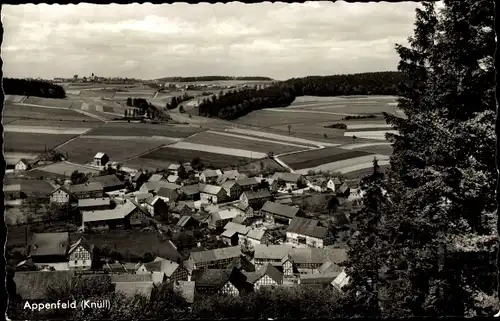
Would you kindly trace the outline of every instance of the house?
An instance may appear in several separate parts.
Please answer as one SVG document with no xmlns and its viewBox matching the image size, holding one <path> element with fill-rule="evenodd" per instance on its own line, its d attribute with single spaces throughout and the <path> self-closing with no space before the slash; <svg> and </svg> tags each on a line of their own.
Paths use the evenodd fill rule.
<svg viewBox="0 0 500 321">
<path fill-rule="evenodd" d="M 240 246 L 234 246 L 232 247 L 221 248 L 210 250 L 190 253 L 188 260 L 186 261 L 186 265 L 189 270 L 205 269 L 226 268 L 229 264 L 242 255 Z"/>
<path fill-rule="evenodd" d="M 171 175 L 178 176 L 179 176 L 179 173 L 186 169 L 184 167 L 184 166 L 180 164 L 170 164 L 167 169 Z"/>
<path fill-rule="evenodd" d="M 302 211 L 298 207 L 294 207 L 281 204 L 269 201 L 264 204 L 264 206 L 260 209 L 261 214 L 265 216 L 267 220 L 273 222 L 277 222 L 289 225 L 293 219 L 298 215 L 302 215 Z"/>
<path fill-rule="evenodd" d="M 255 228 L 251 228 L 245 236 L 245 238 L 252 246 L 258 244 L 266 244 L 268 241 L 268 235 L 266 231 L 262 229 Z"/>
<path fill-rule="evenodd" d="M 82 211 L 97 211 L 111 209 L 112 205 L 111 200 L 110 198 L 93 198 L 89 199 L 79 199 L 78 202 L 78 209 Z"/>
<path fill-rule="evenodd" d="M 115 175 L 111 175 L 106 175 L 94 177 L 91 177 L 89 180 L 90 183 L 99 183 L 102 185 L 104 193 L 111 192 L 123 189 L 125 187 L 123 182 Z"/>
<path fill-rule="evenodd" d="M 335 177 L 336 178 L 332 178 L 327 181 L 327 188 L 334 192 L 336 191 L 338 187 L 342 184 L 339 178 Z"/>
<path fill-rule="evenodd" d="M 295 190 L 300 188 L 306 184 L 306 180 L 305 180 L 304 176 L 296 173 L 280 172 L 278 172 L 273 175 L 273 179 L 279 180 L 278 181 L 278 187 L 282 184 L 283 184 L 286 190 Z"/>
<path fill-rule="evenodd" d="M 242 192 L 242 189 L 235 181 L 229 180 L 222 184 L 222 187 L 226 192 L 229 197 L 229 199 L 230 201 L 237 200 L 240 196 Z"/>
<path fill-rule="evenodd" d="M 337 266 L 337 269 L 330 268 L 330 271 L 335 272 L 339 272 L 343 269 L 337 265 L 347 260 L 347 252 L 345 249 L 325 247 L 327 248 L 293 248 L 289 253 L 289 258 L 293 263 L 294 269 L 298 271 L 298 273 L 303 274 L 318 273 L 318 269 L 326 262 L 330 262 Z"/>
<path fill-rule="evenodd" d="M 331 282 L 331 285 L 338 291 L 342 291 L 342 288 L 349 283 L 349 275 L 348 277 L 344 270 Z"/>
<path fill-rule="evenodd" d="M 156 196 L 147 198 L 143 204 L 143 205 L 145 209 L 151 216 L 160 215 L 168 212 L 168 206 L 160 197 Z"/>
<path fill-rule="evenodd" d="M 278 183 L 278 179 L 275 179 L 271 177 L 264 180 L 269 184 L 269 190 L 273 193 L 277 192 L 279 188 Z"/>
<path fill-rule="evenodd" d="M 161 187 L 156 191 L 155 195 L 167 203 L 170 202 L 176 202 L 179 200 L 180 196 L 177 190 L 174 190 L 163 187 Z"/>
<path fill-rule="evenodd" d="M 9 201 L 22 199 L 27 197 L 27 195 L 26 194 L 22 192 L 21 184 L 15 184 L 11 185 L 5 185 L 3 188 L 4 196 L 4 200 Z"/>
<path fill-rule="evenodd" d="M 319 221 L 311 219 L 299 217 L 295 217 L 291 222 L 289 226 L 286 231 L 286 238 L 287 242 L 294 244 L 300 244 L 309 246 L 313 247 L 322 248 L 329 245 L 332 245 L 335 239 L 335 235 L 329 229 L 325 227 L 319 226 Z"/>
<path fill-rule="evenodd" d="M 114 263 L 105 263 L 102 268 L 102 270 L 110 274 L 130 273 L 135 273 L 136 267 L 135 267 L 131 270 L 128 269 L 125 263 L 116 262 Z"/>
<path fill-rule="evenodd" d="M 30 169 L 31 167 L 29 161 L 23 158 L 16 163 L 14 168 L 16 172 L 17 171 L 25 171 Z"/>
<path fill-rule="evenodd" d="M 112 284 L 116 285 L 115 286 L 115 291 L 123 294 L 128 298 L 132 298 L 139 294 L 149 298 L 154 287 L 154 283 L 151 275 L 123 274 L 112 274 L 111 277 Z"/>
<path fill-rule="evenodd" d="M 145 274 L 160 275 L 156 277 L 157 280 L 161 280 L 160 284 L 165 281 L 167 282 L 188 281 L 188 272 L 183 266 L 176 262 L 166 259 L 161 258 L 149 263 L 140 264 L 135 274 Z"/>
<path fill-rule="evenodd" d="M 161 180 L 159 181 L 151 182 L 147 182 L 143 184 L 142 185 L 139 189 L 140 192 L 145 193 L 149 193 L 154 192 L 158 190 L 163 187 L 174 191 L 180 188 L 181 186 L 176 184 L 170 183 L 166 181 Z"/>
<path fill-rule="evenodd" d="M 252 209 L 257 209 L 261 207 L 264 203 L 272 199 L 272 195 L 270 194 L 269 190 L 265 189 L 260 189 L 262 190 L 254 191 L 246 191 L 241 194 L 240 199 L 240 201 L 244 207 L 248 205 L 252 207 Z"/>
<path fill-rule="evenodd" d="M 135 225 L 140 225 L 142 222 L 142 215 L 134 204 L 130 201 L 126 201 L 123 205 L 118 206 L 113 209 L 109 210 L 94 211 L 82 212 L 82 226 L 84 229 L 93 230 L 112 229 L 120 227 L 129 228 Z"/>
<path fill-rule="evenodd" d="M 163 180 L 163 174 L 154 174 L 149 178 L 148 182 L 154 182 L 158 181 Z"/>
<path fill-rule="evenodd" d="M 132 185 L 134 189 L 136 189 L 144 184 L 148 179 L 146 175 L 141 171 L 137 171 L 130 176 L 130 182 Z"/>
<path fill-rule="evenodd" d="M 109 161 L 109 156 L 106 154 L 102 152 L 98 152 L 94 157 L 94 165 L 97 166 L 105 166 Z"/>
<path fill-rule="evenodd" d="M 289 276 L 293 274 L 293 266 L 292 262 L 289 257 L 289 254 L 293 247 L 290 245 L 254 245 L 253 248 L 254 250 L 253 259 L 256 269 L 262 267 L 269 263 L 281 268 L 285 276 Z"/>
<path fill-rule="evenodd" d="M 87 270 L 91 269 L 93 261 L 95 258 L 95 254 L 96 254 L 94 245 L 88 243 L 84 238 L 80 238 L 78 241 L 71 245 L 68 252 L 69 260 L 69 269 Z"/>
<path fill-rule="evenodd" d="M 229 209 L 225 209 L 210 213 L 209 223 L 209 227 L 217 229 L 223 227 L 229 222 L 237 216 L 238 216 L 239 212 L 236 210 L 232 208 L 227 208 Z"/>
<path fill-rule="evenodd" d="M 31 241 L 29 257 L 37 268 L 48 266 L 52 267 L 56 270 L 68 270 L 69 268 L 67 255 L 70 248 L 70 238 L 68 232 L 59 232 L 55 233 L 33 233 Z"/>
<path fill-rule="evenodd" d="M 69 186 L 69 192 L 77 199 L 96 198 L 100 198 L 104 196 L 103 186 L 99 183 L 95 182 L 96 183 L 91 183 L 87 182 L 87 183 Z"/>
<path fill-rule="evenodd" d="M 207 203 L 212 204 L 222 203 L 228 199 L 228 196 L 226 190 L 219 186 L 214 185 L 202 184 L 200 187 L 200 200 Z"/>
<path fill-rule="evenodd" d="M 243 241 L 242 237 L 243 237 L 247 234 L 250 229 L 248 227 L 238 224 L 232 222 L 228 222 L 224 227 L 224 231 L 220 236 L 221 240 L 223 241 L 230 246 L 235 246 L 242 243 L 241 241 L 240 243 L 240 237 Z"/>
<path fill-rule="evenodd" d="M 167 177 L 167 181 L 170 183 L 177 184 L 181 184 L 182 180 L 178 175 L 170 175 Z"/>
<path fill-rule="evenodd" d="M 169 211 L 174 214 L 176 214 L 180 217 L 185 215 L 189 215 L 192 214 L 193 210 L 192 208 L 188 206 L 189 205 L 184 202 L 179 202 L 176 204 L 171 204 L 169 207 Z"/>
<path fill-rule="evenodd" d="M 243 178 L 245 178 L 246 175 L 242 174 L 239 173 L 238 170 L 227 170 L 223 172 L 222 176 L 226 178 L 228 180 L 235 180 Z"/>
<path fill-rule="evenodd" d="M 65 204 L 69 204 L 70 200 L 73 198 L 71 194 L 70 189 L 69 187 L 61 186 L 52 191 L 49 195 L 50 203 Z"/>
<path fill-rule="evenodd" d="M 61 287 L 66 286 L 71 283 L 75 273 L 74 271 L 41 271 L 19 272 L 16 271 L 13 279 L 15 284 L 16 294 L 23 300 L 47 300 L 47 291 L 55 287 Z"/>
<path fill-rule="evenodd" d="M 342 197 L 348 197 L 350 194 L 350 189 L 349 185 L 345 182 L 338 186 L 337 189 L 335 191 L 336 195 Z"/>
<path fill-rule="evenodd" d="M 215 170 L 207 169 L 202 172 L 199 177 L 200 182 L 208 184 L 214 184 L 216 183 L 219 176 L 220 175 L 222 175 L 222 172 L 219 170 Z"/>
<path fill-rule="evenodd" d="M 183 228 L 190 228 L 197 227 L 199 226 L 199 222 L 191 216 L 189 215 L 184 215 L 183 217 L 182 215 L 176 225 L 177 226 Z"/>
<path fill-rule="evenodd" d="M 174 283 L 174 291 L 175 291 L 180 294 L 185 299 L 188 304 L 193 304 L 196 293 L 195 288 L 195 282 L 193 281 L 178 281 Z"/>
<path fill-rule="evenodd" d="M 191 184 L 193 185 L 188 185 L 182 186 L 179 190 L 180 193 L 183 200 L 187 200 L 196 201 L 200 199 L 200 184 Z"/>
<path fill-rule="evenodd" d="M 259 181 L 255 178 L 254 177 L 250 178 L 240 179 L 235 180 L 235 183 L 239 185 L 242 191 L 248 191 L 252 190 L 258 186 L 259 185 Z"/>
<path fill-rule="evenodd" d="M 193 272 L 193 281 L 195 282 L 196 292 L 203 293 L 221 293 L 229 295 L 238 295 L 242 293 L 252 291 L 252 286 L 246 282 L 246 276 L 235 268 L 227 268 L 225 269 L 214 269 L 198 270 Z"/>
<path fill-rule="evenodd" d="M 254 213 L 253 209 L 247 202 L 247 204 L 240 202 L 237 203 L 229 205 L 235 209 L 239 211 L 239 215 L 250 218 L 251 217 L 253 217 Z"/>
<path fill-rule="evenodd" d="M 328 189 L 328 181 L 326 178 L 322 177 L 306 177 L 306 178 L 311 184 L 314 190 L 318 192 L 326 192 Z"/>
<path fill-rule="evenodd" d="M 261 267 L 257 272 L 249 273 L 244 273 L 247 277 L 247 282 L 253 285 L 255 290 L 259 290 L 261 287 L 272 286 L 278 286 L 283 284 L 284 274 L 276 268 L 273 264 L 268 263 Z"/>
<path fill-rule="evenodd" d="M 337 278 L 340 272 L 324 272 L 326 273 L 304 274 L 300 275 L 298 279 L 298 284 L 305 286 L 323 288 L 330 287 L 332 282 Z"/>
<path fill-rule="evenodd" d="M 133 200 L 137 203 L 143 204 L 141 203 L 143 203 L 148 199 L 154 196 L 153 195 L 152 193 L 144 193 L 137 191 L 138 192 L 133 192 L 125 195 L 125 199 Z"/>
</svg>

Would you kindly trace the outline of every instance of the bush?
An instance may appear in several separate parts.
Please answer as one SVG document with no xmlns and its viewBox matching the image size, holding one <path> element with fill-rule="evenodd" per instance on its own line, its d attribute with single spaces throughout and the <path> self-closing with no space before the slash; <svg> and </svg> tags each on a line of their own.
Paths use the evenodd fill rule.
<svg viewBox="0 0 500 321">
<path fill-rule="evenodd" d="M 343 123 L 334 123 L 336 124 L 327 125 L 323 126 L 326 128 L 341 129 L 347 129 L 347 125 Z"/>
<path fill-rule="evenodd" d="M 370 119 L 375 118 L 378 116 L 371 114 L 369 115 L 365 115 L 347 116 L 343 117 L 342 120 L 349 120 L 366 119 Z"/>
</svg>

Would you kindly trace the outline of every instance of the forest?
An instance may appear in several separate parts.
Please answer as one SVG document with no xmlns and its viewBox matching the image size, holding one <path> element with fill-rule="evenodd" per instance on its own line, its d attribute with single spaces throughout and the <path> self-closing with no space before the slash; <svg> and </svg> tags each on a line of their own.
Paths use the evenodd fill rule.
<svg viewBox="0 0 500 321">
<path fill-rule="evenodd" d="M 4 94 L 9 95 L 31 96 L 47 98 L 52 98 L 61 99 L 66 98 L 66 93 L 63 87 L 59 85 L 44 81 L 39 80 L 27 79 L 3 78 L 3 82 Z"/>
<path fill-rule="evenodd" d="M 253 88 L 245 88 L 227 92 L 209 99 L 205 99 L 199 104 L 199 116 L 220 118 L 226 120 L 233 120 L 243 116 L 253 111 L 268 108 L 289 106 L 297 97 L 306 95 L 313 96 L 382 95 L 398 95 L 398 84 L 404 81 L 405 74 L 398 72 L 374 72 L 372 73 L 365 73 L 345 75 L 321 76 L 313 76 L 301 78 L 293 78 L 264 88 L 257 86 Z"/>
</svg>

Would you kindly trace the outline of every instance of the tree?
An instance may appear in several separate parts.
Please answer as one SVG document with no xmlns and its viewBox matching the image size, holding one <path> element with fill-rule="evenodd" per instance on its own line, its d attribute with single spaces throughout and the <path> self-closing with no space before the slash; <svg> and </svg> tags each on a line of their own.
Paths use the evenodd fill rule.
<svg viewBox="0 0 500 321">
<path fill-rule="evenodd" d="M 124 113 L 124 117 L 127 118 L 128 116 L 128 110 L 125 110 Z"/>
<path fill-rule="evenodd" d="M 341 204 L 340 203 L 338 199 L 335 195 L 332 195 L 329 201 L 327 206 L 329 214 L 336 211 L 337 207 Z"/>
<path fill-rule="evenodd" d="M 82 184 L 86 182 L 88 178 L 84 173 L 79 172 L 76 170 L 71 174 L 70 178 L 71 182 L 73 185 Z"/>
<path fill-rule="evenodd" d="M 288 130 L 288 134 L 291 134 L 291 131 L 292 125 L 290 124 L 287 125 Z"/>
<path fill-rule="evenodd" d="M 198 157 L 195 157 L 191 160 L 190 165 L 196 170 L 201 170 L 199 169 L 203 168 L 203 164 L 200 157 L 196 156 Z"/>
</svg>

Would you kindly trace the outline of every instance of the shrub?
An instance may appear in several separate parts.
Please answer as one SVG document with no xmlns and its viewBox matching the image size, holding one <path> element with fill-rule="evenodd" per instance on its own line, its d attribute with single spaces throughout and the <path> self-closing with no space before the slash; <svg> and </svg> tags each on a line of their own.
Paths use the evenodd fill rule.
<svg viewBox="0 0 500 321">
<path fill-rule="evenodd" d="M 341 129 L 347 129 L 347 125 L 343 123 L 334 123 L 336 124 L 327 125 L 323 126 L 326 128 Z"/>
</svg>

